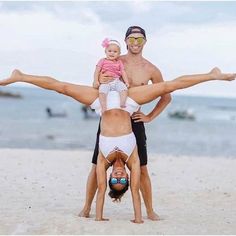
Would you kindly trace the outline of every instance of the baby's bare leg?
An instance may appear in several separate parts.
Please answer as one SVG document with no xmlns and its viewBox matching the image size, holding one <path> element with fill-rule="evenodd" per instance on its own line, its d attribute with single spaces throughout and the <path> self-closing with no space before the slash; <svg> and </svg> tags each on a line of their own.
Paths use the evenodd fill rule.
<svg viewBox="0 0 236 236">
<path fill-rule="evenodd" d="M 124 90 L 120 92 L 120 104 L 121 108 L 125 108 L 127 106 L 125 105 L 128 94 L 128 90 Z"/>
<path fill-rule="evenodd" d="M 107 107 L 107 94 L 103 93 L 99 93 L 99 100 L 101 105 L 102 113 L 106 111 Z"/>
</svg>

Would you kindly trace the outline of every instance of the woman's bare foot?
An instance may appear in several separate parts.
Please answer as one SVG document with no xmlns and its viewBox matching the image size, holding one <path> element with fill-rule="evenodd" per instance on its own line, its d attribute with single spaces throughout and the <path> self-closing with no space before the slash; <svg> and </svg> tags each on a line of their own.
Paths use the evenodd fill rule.
<svg viewBox="0 0 236 236">
<path fill-rule="evenodd" d="M 161 219 L 160 218 L 153 210 L 151 213 L 147 213 L 148 220 L 149 219 L 153 221 L 157 221 Z"/>
<path fill-rule="evenodd" d="M 90 217 L 90 209 L 85 209 L 81 210 L 81 211 L 78 215 L 79 217 L 83 217 L 88 218 Z"/>
<path fill-rule="evenodd" d="M 221 72 L 221 70 L 217 67 L 216 67 L 212 69 L 209 74 L 211 74 L 213 77 L 213 79 L 218 80 L 225 80 L 230 81 L 235 80 L 236 76 L 236 74 L 234 73 L 226 73 L 226 74 Z"/>
<path fill-rule="evenodd" d="M 18 82 L 22 81 L 21 80 L 22 73 L 18 70 L 15 69 L 12 73 L 10 77 L 6 79 L 2 80 L 0 80 L 0 84 L 1 86 L 5 86 L 12 83 Z"/>
</svg>

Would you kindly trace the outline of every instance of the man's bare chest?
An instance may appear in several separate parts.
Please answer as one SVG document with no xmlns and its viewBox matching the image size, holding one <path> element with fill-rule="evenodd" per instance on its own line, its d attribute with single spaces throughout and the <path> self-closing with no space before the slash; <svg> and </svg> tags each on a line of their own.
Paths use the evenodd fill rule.
<svg viewBox="0 0 236 236">
<path fill-rule="evenodd" d="M 148 84 L 148 82 L 151 78 L 151 76 L 149 72 L 143 67 L 132 67 L 130 68 L 128 67 L 125 69 L 128 77 L 129 81 L 131 87 L 143 85 Z"/>
</svg>

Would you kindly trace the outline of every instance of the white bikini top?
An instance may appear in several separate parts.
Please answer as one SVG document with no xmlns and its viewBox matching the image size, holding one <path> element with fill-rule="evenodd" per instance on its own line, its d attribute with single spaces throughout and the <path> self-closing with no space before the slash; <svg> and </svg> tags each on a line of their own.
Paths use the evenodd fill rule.
<svg viewBox="0 0 236 236">
<path fill-rule="evenodd" d="M 139 104 L 129 97 L 128 96 L 126 102 L 126 106 L 125 108 L 121 108 L 120 105 L 120 96 L 118 92 L 116 91 L 109 91 L 109 92 L 107 95 L 107 110 L 116 109 L 121 109 L 130 113 L 130 116 L 135 112 L 139 110 L 140 106 Z M 100 115 L 101 117 L 101 106 L 99 100 L 99 98 L 98 98 L 89 106 L 96 111 L 96 113 Z"/>
</svg>

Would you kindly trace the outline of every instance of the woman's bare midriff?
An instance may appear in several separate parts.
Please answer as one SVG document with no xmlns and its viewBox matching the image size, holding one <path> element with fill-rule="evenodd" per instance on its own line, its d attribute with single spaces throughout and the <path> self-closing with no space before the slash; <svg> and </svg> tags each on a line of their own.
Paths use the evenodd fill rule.
<svg viewBox="0 0 236 236">
<path fill-rule="evenodd" d="M 120 109 L 113 109 L 104 112 L 101 119 L 101 135 L 110 137 L 114 137 L 128 134 L 132 132 L 132 128 L 131 124 L 130 115 L 129 113 Z"/>
</svg>

